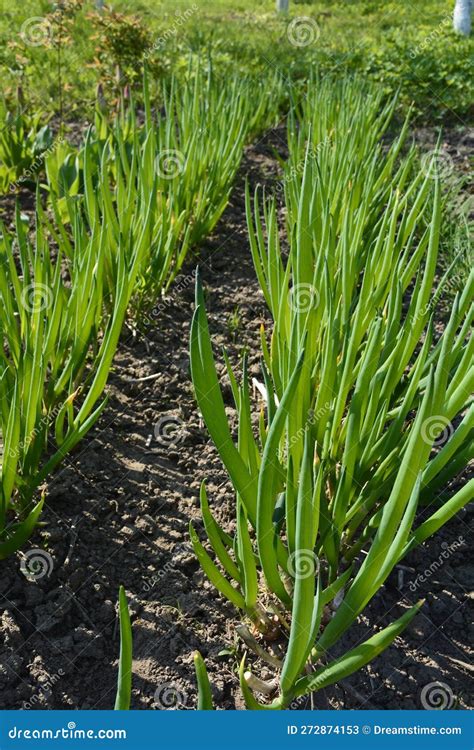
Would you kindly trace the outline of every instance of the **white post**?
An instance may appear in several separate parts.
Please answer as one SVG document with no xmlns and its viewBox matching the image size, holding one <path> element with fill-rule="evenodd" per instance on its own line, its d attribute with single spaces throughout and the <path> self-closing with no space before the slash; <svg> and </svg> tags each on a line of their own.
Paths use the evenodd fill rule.
<svg viewBox="0 0 474 750">
<path fill-rule="evenodd" d="M 276 0 L 276 8 L 277 12 L 281 12 L 284 13 L 288 12 L 289 6 L 289 0 Z"/>
<path fill-rule="evenodd" d="M 456 0 L 453 18 L 453 25 L 456 32 L 466 36 L 470 34 L 471 28 L 472 0 Z"/>
</svg>

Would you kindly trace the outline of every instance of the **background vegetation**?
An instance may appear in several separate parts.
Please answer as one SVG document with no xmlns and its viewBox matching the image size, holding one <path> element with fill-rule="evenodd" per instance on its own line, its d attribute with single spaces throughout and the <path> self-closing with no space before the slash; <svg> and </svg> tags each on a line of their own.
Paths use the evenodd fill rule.
<svg viewBox="0 0 474 750">
<path fill-rule="evenodd" d="M 112 100 L 116 95 L 116 76 L 133 84 L 141 80 L 140 64 L 145 56 L 158 78 L 188 71 L 189 56 L 212 60 L 215 68 L 223 75 L 235 70 L 259 75 L 264 71 L 278 71 L 286 78 L 305 80 L 309 64 L 317 64 L 322 71 L 344 74 L 360 73 L 380 82 L 388 95 L 400 88 L 402 108 L 414 103 L 419 122 L 453 121 L 462 124 L 472 113 L 474 85 L 470 71 L 474 41 L 453 34 L 451 21 L 452 3 L 445 0 L 426 0 L 421 4 L 403 0 L 382 3 L 377 0 L 328 0 L 309 3 L 292 2 L 289 17 L 275 15 L 273 0 L 240 0 L 230 3 L 225 0 L 117 0 L 111 4 L 115 15 L 107 22 L 96 12 L 94 0 L 64 0 L 65 13 L 58 14 L 50 0 L 15 0 L 6 4 L 0 22 L 0 64 L 2 68 L 3 95 L 9 103 L 20 84 L 27 100 L 56 111 L 65 108 L 70 118 L 87 111 L 95 96 L 98 74 L 105 85 L 104 96 Z M 303 16 L 313 19 L 315 32 L 307 45 L 297 47 L 288 36 L 288 25 L 293 18 Z M 43 17 L 47 19 L 43 41 L 40 33 L 32 46 L 28 39 L 28 24 Z"/>
</svg>

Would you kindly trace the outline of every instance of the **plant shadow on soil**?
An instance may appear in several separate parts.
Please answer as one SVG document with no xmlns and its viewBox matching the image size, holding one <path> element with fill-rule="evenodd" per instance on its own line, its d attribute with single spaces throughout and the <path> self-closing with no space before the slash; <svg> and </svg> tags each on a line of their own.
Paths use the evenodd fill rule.
<svg viewBox="0 0 474 750">
<path fill-rule="evenodd" d="M 194 708 L 196 697 L 192 652 L 198 648 L 206 659 L 217 708 L 242 708 L 236 670 L 235 610 L 220 599 L 201 571 L 189 545 L 187 528 L 190 518 L 200 528 L 199 485 L 206 477 L 209 499 L 219 521 L 232 530 L 232 492 L 223 469 L 197 413 L 189 377 L 188 340 L 194 293 L 194 260 L 188 264 L 142 334 L 124 333 L 109 383 L 110 402 L 99 423 L 47 485 L 45 526 L 30 540 L 29 548 L 45 548 L 52 557 L 52 572 L 33 582 L 21 573 L 19 556 L 1 564 L 0 589 L 3 641 L 0 650 L 0 708 L 109 709 L 114 705 L 119 644 L 116 602 L 120 582 L 126 587 L 132 617 L 134 652 L 132 709 Z M 405 560 L 406 569 L 395 573 L 340 644 L 338 654 L 396 618 L 407 605 L 426 595 L 427 601 L 418 617 L 390 649 L 364 670 L 312 698 L 314 708 L 423 708 L 420 697 L 423 688 L 438 680 L 446 684 L 455 706 L 469 706 L 469 627 L 469 592 L 472 588 L 472 566 L 467 562 L 465 540 L 436 566 L 442 552 L 468 537 L 469 510 L 465 510 L 432 540 Z M 284 133 L 277 129 L 247 150 L 232 200 L 214 233 L 201 250 L 199 261 L 205 288 L 211 330 L 221 373 L 220 347 L 225 346 L 235 364 L 247 348 L 251 375 L 259 376 L 258 328 L 270 320 L 255 278 L 246 233 L 243 182 L 275 184 L 277 177 L 273 148 L 285 155 Z M 224 400 L 232 416 L 230 385 L 224 377 Z M 429 571 L 424 583 L 417 585 L 417 574 Z M 310 701 L 302 700 L 294 708 L 309 708 Z"/>
</svg>

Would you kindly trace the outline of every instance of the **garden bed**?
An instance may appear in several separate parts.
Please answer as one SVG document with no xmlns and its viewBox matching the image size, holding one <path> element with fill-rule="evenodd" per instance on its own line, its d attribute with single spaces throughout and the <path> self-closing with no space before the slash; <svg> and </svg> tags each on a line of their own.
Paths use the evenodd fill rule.
<svg viewBox="0 0 474 750">
<path fill-rule="evenodd" d="M 132 709 L 194 708 L 197 700 L 192 655 L 197 648 L 206 660 L 217 708 L 241 708 L 236 671 L 240 647 L 234 634 L 235 611 L 222 602 L 202 572 L 188 542 L 188 521 L 200 522 L 199 485 L 206 477 L 208 494 L 219 521 L 228 528 L 233 494 L 196 408 L 189 374 L 188 335 L 194 300 L 194 261 L 189 261 L 166 298 L 158 304 L 142 332 L 124 330 L 109 385 L 110 402 L 99 423 L 47 484 L 44 525 L 30 541 L 29 548 L 44 547 L 52 558 L 48 574 L 31 582 L 21 572 L 19 555 L 1 564 L 0 591 L 3 642 L 0 648 L 0 708 L 113 708 L 116 685 L 119 642 L 116 602 L 119 584 L 123 582 L 129 599 L 134 641 L 134 656 Z M 470 612 L 473 569 L 466 556 L 470 510 L 459 513 L 437 536 L 408 557 L 338 647 L 345 650 L 400 615 L 409 604 L 426 595 L 426 604 L 405 633 L 375 662 L 338 685 L 317 694 L 314 708 L 424 708 L 431 684 L 440 681 L 451 707 L 470 706 Z M 226 346 L 234 363 L 247 346 L 251 374 L 260 377 L 256 333 L 268 318 L 250 258 L 245 221 L 244 180 L 274 183 L 278 176 L 273 149 L 285 150 L 281 131 L 277 131 L 247 150 L 231 202 L 211 238 L 204 244 L 199 261 L 206 292 L 210 324 L 215 346 Z M 306 699 L 294 704 L 294 708 L 310 707 Z M 230 385 L 223 393 L 230 410 Z M 425 130 L 422 139 L 432 142 Z"/>
</svg>

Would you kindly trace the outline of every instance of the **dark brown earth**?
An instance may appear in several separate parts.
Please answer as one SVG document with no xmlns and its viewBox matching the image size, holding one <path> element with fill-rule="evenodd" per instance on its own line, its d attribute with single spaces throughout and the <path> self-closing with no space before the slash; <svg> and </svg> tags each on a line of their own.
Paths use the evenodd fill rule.
<svg viewBox="0 0 474 750">
<path fill-rule="evenodd" d="M 171 295 L 159 304 L 144 333 L 124 332 L 109 387 L 110 402 L 101 421 L 48 484 L 44 527 L 31 539 L 29 548 L 44 548 L 52 558 L 49 573 L 31 582 L 20 571 L 20 557 L 7 560 L 0 569 L 0 610 L 3 639 L 0 646 L 0 708 L 111 709 L 114 703 L 119 643 L 116 604 L 119 584 L 124 584 L 130 604 L 134 636 L 133 709 L 154 709 L 195 707 L 196 695 L 192 655 L 198 648 L 206 659 L 217 708 L 242 708 L 236 670 L 243 651 L 235 635 L 236 612 L 217 595 L 202 573 L 189 547 L 187 527 L 190 518 L 200 527 L 198 495 L 201 479 L 207 478 L 209 498 L 220 522 L 231 529 L 233 498 L 226 476 L 197 413 L 190 384 L 187 342 L 193 303 L 193 261 L 176 281 Z M 441 696 L 452 708 L 472 705 L 471 684 L 473 567 L 467 556 L 471 511 L 465 510 L 428 544 L 409 556 L 340 646 L 351 646 L 399 616 L 409 603 L 427 597 L 421 613 L 389 650 L 358 674 L 313 697 L 314 708 L 418 709 Z M 271 147 L 284 150 L 281 131 L 248 148 L 233 198 L 215 232 L 202 249 L 199 261 L 206 290 L 208 313 L 216 350 L 225 345 L 236 363 L 247 346 L 252 373 L 258 374 L 258 329 L 268 316 L 254 276 L 246 235 L 243 195 L 244 176 L 248 174 L 252 183 L 271 181 L 276 169 Z M 224 385 L 225 399 L 230 411 L 230 388 Z M 311 707 L 304 700 L 292 708 Z"/>
</svg>

